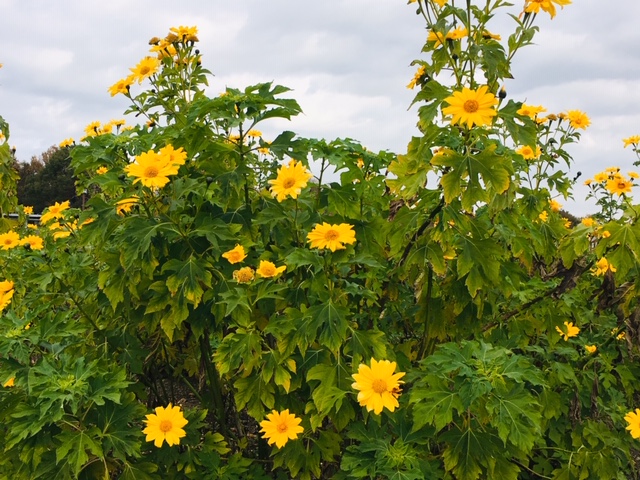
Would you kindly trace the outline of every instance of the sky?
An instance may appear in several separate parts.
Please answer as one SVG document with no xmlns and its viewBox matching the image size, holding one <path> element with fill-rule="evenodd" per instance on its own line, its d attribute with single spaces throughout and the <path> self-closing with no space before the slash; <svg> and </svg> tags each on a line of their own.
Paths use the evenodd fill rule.
<svg viewBox="0 0 640 480">
<path fill-rule="evenodd" d="M 148 53 L 148 39 L 165 36 L 173 25 L 198 26 L 203 65 L 215 74 L 210 80 L 210 95 L 216 95 L 228 86 L 238 88 L 255 83 L 271 81 L 294 89 L 291 93 L 305 112 L 290 122 L 274 123 L 262 129 L 266 139 L 285 129 L 313 138 L 354 138 L 373 151 L 386 150 L 403 154 L 411 137 L 416 134 L 417 107 L 409 108 L 415 92 L 405 88 L 416 69 L 409 64 L 420 57 L 427 30 L 414 5 L 407 5 L 405 0 L 186 0 L 182 2 L 163 0 L 111 0 L 107 2 L 28 0 L 0 0 L 0 64 L 0 113 L 11 126 L 10 144 L 16 147 L 18 160 L 25 161 L 69 137 L 80 138 L 87 123 L 122 118 L 129 102 L 121 95 L 112 98 L 106 90 Z M 636 27 L 640 12 L 639 0 L 574 0 L 552 19 L 541 13 L 535 23 L 541 28 L 532 45 L 517 53 L 512 69 L 514 78 L 506 83 L 508 98 L 546 107 L 549 113 L 577 109 L 587 112 L 592 122 L 580 142 L 568 148 L 575 161 L 570 170 L 572 176 L 581 171 L 583 180 L 611 165 L 633 170 L 633 152 L 623 148 L 622 139 L 640 133 L 640 30 Z M 587 191 L 579 180 L 572 201 L 560 200 L 567 210 L 581 217 L 595 210 L 585 199 Z M 515 23 L 504 12 L 496 17 L 493 31 L 507 38 Z M 514 0 L 515 6 L 505 11 L 518 15 L 524 0 Z"/>
</svg>

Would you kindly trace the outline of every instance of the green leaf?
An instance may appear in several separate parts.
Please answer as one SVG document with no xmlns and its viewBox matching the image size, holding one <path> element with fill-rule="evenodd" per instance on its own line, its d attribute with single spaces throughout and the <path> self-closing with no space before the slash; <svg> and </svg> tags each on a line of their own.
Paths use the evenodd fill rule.
<svg viewBox="0 0 640 480">
<path fill-rule="evenodd" d="M 56 463 L 62 462 L 63 460 L 69 463 L 75 475 L 78 475 L 89 460 L 89 453 L 102 459 L 103 455 L 101 446 L 94 440 L 101 437 L 101 431 L 95 426 L 86 430 L 64 431 L 54 437 L 60 444 L 56 449 Z"/>
</svg>

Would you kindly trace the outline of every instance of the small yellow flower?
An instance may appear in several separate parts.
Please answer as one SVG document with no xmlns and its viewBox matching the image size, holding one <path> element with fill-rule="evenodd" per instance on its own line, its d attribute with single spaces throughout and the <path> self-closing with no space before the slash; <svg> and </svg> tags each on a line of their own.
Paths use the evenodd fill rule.
<svg viewBox="0 0 640 480">
<path fill-rule="evenodd" d="M 370 367 L 365 364 L 360 364 L 358 368 L 358 372 L 352 375 L 355 381 L 352 385 L 353 388 L 359 391 L 358 396 L 359 405 L 366 407 L 367 411 L 374 411 L 375 414 L 380 414 L 385 407 L 392 412 L 399 406 L 397 399 L 401 392 L 400 384 L 404 383 L 400 380 L 405 374 L 405 372 L 394 373 L 396 366 L 396 362 L 391 362 L 387 360 L 378 361 L 372 358 Z"/>
<path fill-rule="evenodd" d="M 158 58 L 150 57 L 145 57 L 134 67 L 130 69 L 132 74 L 129 78 L 132 84 L 136 80 L 140 85 L 143 80 L 149 77 L 155 73 L 159 68 L 161 64 L 160 60 Z"/>
<path fill-rule="evenodd" d="M 548 220 L 548 213 L 547 211 L 543 211 L 543 212 L 539 214 L 538 218 L 543 222 L 546 223 Z"/>
<path fill-rule="evenodd" d="M 61 203 L 56 202 L 53 206 L 48 207 L 47 211 L 42 215 L 40 220 L 41 224 L 47 223 L 49 220 L 62 218 L 64 215 L 64 211 L 68 209 L 70 205 L 70 201 L 65 201 Z"/>
<path fill-rule="evenodd" d="M 408 89 L 412 89 L 416 87 L 420 82 L 422 78 L 425 74 L 425 67 L 422 65 L 420 65 L 417 70 L 414 76 L 410 82 L 407 86 Z"/>
<path fill-rule="evenodd" d="M 313 230 L 307 235 L 307 242 L 311 243 L 310 247 L 321 249 L 327 248 L 334 252 L 338 250 L 347 248 L 343 244 L 353 244 L 356 240 L 352 225 L 344 223 L 331 225 L 325 222 L 315 226 Z"/>
<path fill-rule="evenodd" d="M 146 436 L 146 442 L 153 441 L 156 447 L 160 448 L 165 440 L 169 446 L 177 445 L 180 443 L 180 439 L 186 436 L 186 432 L 182 428 L 189 422 L 185 418 L 179 406 L 174 406 L 171 403 L 165 408 L 161 406 L 156 407 L 155 414 L 150 414 L 146 415 L 146 427 L 143 431 Z"/>
<path fill-rule="evenodd" d="M 565 321 L 564 324 L 566 327 L 566 332 L 561 329 L 560 327 L 556 326 L 556 330 L 560 335 L 564 337 L 564 341 L 568 341 L 569 338 L 577 336 L 580 331 L 580 327 L 574 326 L 573 322 L 569 322 Z"/>
<path fill-rule="evenodd" d="M 561 204 L 557 201 L 555 199 L 551 199 L 549 202 L 550 207 L 552 211 L 557 212 L 562 208 L 562 204 Z"/>
<path fill-rule="evenodd" d="M 594 180 L 599 183 L 601 183 L 607 181 L 609 178 L 609 174 L 606 172 L 600 172 L 594 176 Z"/>
<path fill-rule="evenodd" d="M 101 175 L 102 175 L 108 172 L 108 170 L 105 166 L 101 166 L 96 170 L 96 174 Z"/>
<path fill-rule="evenodd" d="M 8 250 L 14 248 L 20 244 L 20 237 L 18 233 L 14 231 L 10 231 L 0 235 L 0 249 L 4 250 Z"/>
<path fill-rule="evenodd" d="M 634 146 L 639 144 L 640 142 L 640 135 L 635 135 L 627 138 L 623 139 L 624 144 L 624 148 L 629 147 L 627 146 L 632 145 Z"/>
<path fill-rule="evenodd" d="M 611 234 L 609 231 L 605 230 L 601 232 L 601 234 L 603 238 L 608 238 L 612 235 Z"/>
<path fill-rule="evenodd" d="M 281 412 L 274 410 L 267 416 L 267 420 L 260 422 L 261 429 L 260 432 L 263 433 L 263 437 L 267 440 L 268 445 L 276 444 L 276 447 L 281 448 L 290 440 L 298 439 L 298 435 L 304 431 L 304 427 L 300 426 L 301 419 L 292 414 L 287 409 Z"/>
<path fill-rule="evenodd" d="M 640 174 L 636 173 L 638 172 L 631 171 L 629 173 L 628 171 L 628 176 L 632 179 L 636 179 L 640 178 Z"/>
<path fill-rule="evenodd" d="M 226 252 L 221 255 L 222 257 L 226 259 L 232 264 L 238 263 L 244 260 L 247 256 L 244 249 L 242 245 L 237 244 L 233 249 Z"/>
<path fill-rule="evenodd" d="M 616 268 L 608 262 L 608 260 L 604 257 L 601 258 L 601 259 L 596 262 L 596 267 L 593 271 L 594 275 L 598 276 L 603 275 L 608 271 L 615 272 L 616 272 Z"/>
<path fill-rule="evenodd" d="M 137 203 L 138 205 L 139 197 L 137 196 L 133 196 L 128 198 L 123 199 L 116 202 L 116 212 L 119 216 L 129 212 Z"/>
<path fill-rule="evenodd" d="M 515 112 L 519 115 L 529 117 L 534 121 L 538 114 L 546 111 L 547 109 L 541 106 L 530 105 L 523 103 L 520 109 Z"/>
<path fill-rule="evenodd" d="M 33 213 L 33 207 L 31 206 L 23 206 L 23 210 L 24 214 L 28 215 L 32 215 Z"/>
<path fill-rule="evenodd" d="M 233 272 L 233 278 L 236 282 L 241 283 L 249 283 L 254 280 L 255 276 L 254 270 L 250 267 L 243 267 Z"/>
<path fill-rule="evenodd" d="M 134 76 L 129 76 L 124 79 L 122 79 L 117 82 L 110 87 L 109 87 L 108 91 L 112 97 L 118 94 L 122 94 L 127 95 L 129 92 L 130 87 L 135 80 Z"/>
<path fill-rule="evenodd" d="M 262 132 L 258 130 L 252 129 L 247 132 L 247 136 L 252 137 L 262 137 Z"/>
<path fill-rule="evenodd" d="M 595 221 L 590 217 L 586 217 L 581 220 L 581 223 L 586 227 L 592 227 L 595 225 Z"/>
<path fill-rule="evenodd" d="M 640 409 L 636 408 L 634 412 L 630 412 L 625 415 L 624 419 L 629 425 L 624 429 L 628 430 L 633 438 L 636 439 L 640 438 Z"/>
<path fill-rule="evenodd" d="M 530 146 L 526 145 L 517 149 L 516 152 L 517 153 L 527 160 L 531 160 L 539 158 L 541 154 L 541 148 L 537 145 L 535 152 Z"/>
<path fill-rule="evenodd" d="M 616 336 L 616 339 L 619 340 L 624 340 L 626 337 L 626 332 L 624 331 L 619 332 L 619 328 L 615 327 L 617 328 L 612 329 L 611 334 Z"/>
<path fill-rule="evenodd" d="M 4 384 L 3 382 L 3 387 L 6 388 L 14 387 L 15 385 L 15 377 L 10 377 Z"/>
<path fill-rule="evenodd" d="M 585 345 L 585 350 L 590 354 L 592 354 L 596 352 L 597 350 L 597 346 L 595 345 Z"/>
<path fill-rule="evenodd" d="M 269 261 L 261 260 L 258 268 L 256 271 L 257 275 L 264 278 L 271 278 L 276 276 L 286 270 L 286 266 L 276 267 L 275 264 Z"/>
<path fill-rule="evenodd" d="M 577 110 L 571 110 L 566 112 L 571 126 L 575 129 L 586 129 L 591 123 L 589 118 L 584 112 Z"/>
<path fill-rule="evenodd" d="M 64 140 L 59 144 L 60 149 L 61 148 L 65 148 L 65 147 L 73 145 L 74 141 L 74 139 L 72 138 L 68 138 Z"/>
<path fill-rule="evenodd" d="M 594 179 L 588 179 L 584 181 L 584 185 L 588 186 L 592 184 L 593 180 Z"/>
</svg>

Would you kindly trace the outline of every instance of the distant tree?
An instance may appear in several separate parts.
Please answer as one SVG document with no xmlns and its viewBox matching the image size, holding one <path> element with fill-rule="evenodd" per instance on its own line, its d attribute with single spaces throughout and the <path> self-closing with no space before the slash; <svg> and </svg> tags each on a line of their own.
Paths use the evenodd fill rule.
<svg viewBox="0 0 640 480">
<path fill-rule="evenodd" d="M 82 199 L 76 195 L 75 180 L 70 166 L 69 147 L 61 148 L 52 146 L 38 157 L 33 156 L 30 163 L 18 163 L 16 167 L 20 175 L 20 179 L 18 183 L 18 199 L 20 204 L 33 206 L 35 213 L 41 213 L 43 209 L 54 203 L 69 200 L 72 207 L 79 207 Z"/>
</svg>

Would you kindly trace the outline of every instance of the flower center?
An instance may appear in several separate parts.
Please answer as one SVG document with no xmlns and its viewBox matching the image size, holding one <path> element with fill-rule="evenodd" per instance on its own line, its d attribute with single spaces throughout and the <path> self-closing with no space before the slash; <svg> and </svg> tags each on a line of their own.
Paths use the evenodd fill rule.
<svg viewBox="0 0 640 480">
<path fill-rule="evenodd" d="M 141 75 L 145 75 L 149 73 L 150 72 L 150 68 L 147 66 L 142 66 L 140 69 L 140 73 Z"/>
<path fill-rule="evenodd" d="M 466 100 L 463 107 L 465 111 L 469 113 L 473 113 L 477 111 L 479 107 L 479 103 L 475 100 Z"/>
<path fill-rule="evenodd" d="M 336 230 L 330 229 L 332 230 L 328 230 L 325 234 L 325 240 L 332 241 L 336 240 L 339 238 L 340 234 Z"/>
<path fill-rule="evenodd" d="M 159 172 L 157 167 L 153 166 L 149 166 L 145 169 L 144 173 L 146 178 L 153 178 L 157 176 Z"/>
<path fill-rule="evenodd" d="M 160 431 L 165 432 L 167 432 L 171 430 L 172 428 L 172 422 L 169 420 L 162 420 L 160 423 L 159 427 Z"/>
<path fill-rule="evenodd" d="M 380 379 L 377 379 L 372 382 L 372 388 L 374 392 L 380 394 L 387 391 L 387 384 L 384 380 Z"/>
<path fill-rule="evenodd" d="M 286 423 L 281 423 L 277 425 L 277 431 L 280 433 L 285 433 L 288 429 L 288 427 Z"/>
<path fill-rule="evenodd" d="M 270 266 L 267 266 L 262 268 L 263 275 L 267 276 L 271 276 L 274 275 L 275 271 L 275 269 Z"/>
<path fill-rule="evenodd" d="M 623 182 L 619 182 L 618 184 L 618 188 L 620 189 L 624 189 L 626 186 L 627 185 Z"/>
<path fill-rule="evenodd" d="M 291 177 L 284 179 L 283 186 L 285 188 L 290 188 L 294 186 L 295 184 L 295 179 Z"/>
</svg>

